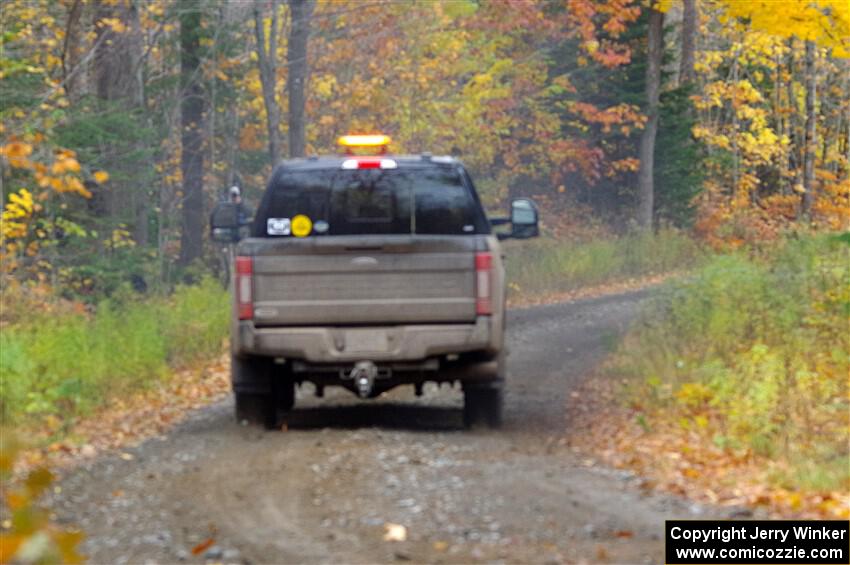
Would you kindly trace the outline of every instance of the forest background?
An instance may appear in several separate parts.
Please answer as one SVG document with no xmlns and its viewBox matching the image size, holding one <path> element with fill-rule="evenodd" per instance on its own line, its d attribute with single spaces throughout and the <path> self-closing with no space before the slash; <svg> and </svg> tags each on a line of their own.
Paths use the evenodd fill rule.
<svg viewBox="0 0 850 565">
<path fill-rule="evenodd" d="M 766 481 L 828 494 L 847 486 L 847 316 L 850 311 L 846 239 L 850 215 L 850 7 L 845 0 L 456 0 L 446 1 L 334 0 L 178 1 L 104 0 L 5 0 L 0 7 L 0 280 L 2 284 L 0 413 L 5 424 L 38 427 L 45 446 L 68 434 L 74 423 L 118 397 L 165 380 L 173 370 L 219 355 L 227 330 L 227 293 L 213 278 L 221 269 L 221 251 L 208 237 L 207 214 L 229 186 L 239 184 L 247 201 L 256 205 L 274 163 L 283 158 L 335 152 L 338 134 L 380 132 L 392 136 L 392 152 L 452 154 L 466 162 L 489 209 L 501 210 L 512 196 L 532 196 L 542 204 L 545 238 L 512 260 L 512 292 L 515 299 L 685 269 L 693 275 L 661 296 L 650 330 L 636 330 L 621 347 L 619 375 L 629 373 L 644 434 L 673 418 L 673 427 L 726 452 L 780 462 Z M 819 503 L 831 513 L 836 499 L 820 493 Z"/>
</svg>

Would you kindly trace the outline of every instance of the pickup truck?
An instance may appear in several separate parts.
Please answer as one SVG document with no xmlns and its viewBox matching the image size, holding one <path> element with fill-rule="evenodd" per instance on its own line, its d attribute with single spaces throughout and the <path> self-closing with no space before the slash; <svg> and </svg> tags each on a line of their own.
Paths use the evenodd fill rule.
<svg viewBox="0 0 850 565">
<path fill-rule="evenodd" d="M 513 199 L 509 217 L 488 219 L 466 168 L 455 158 L 427 155 L 399 156 L 380 154 L 327 156 L 288 160 L 275 167 L 247 237 L 238 242 L 233 272 L 232 377 L 237 419 L 274 428 L 295 404 L 295 386 L 311 381 L 319 397 L 327 386 L 341 386 L 364 398 L 373 398 L 399 385 L 413 385 L 418 396 L 425 382 L 460 383 L 464 396 L 464 424 L 500 426 L 505 375 L 505 276 L 499 239 L 535 237 L 538 233 L 538 209 L 530 199 Z M 223 204 L 212 216 L 213 238 L 225 241 L 234 234 L 236 213 Z M 510 229 L 496 235 L 492 226 L 510 224 Z"/>
</svg>

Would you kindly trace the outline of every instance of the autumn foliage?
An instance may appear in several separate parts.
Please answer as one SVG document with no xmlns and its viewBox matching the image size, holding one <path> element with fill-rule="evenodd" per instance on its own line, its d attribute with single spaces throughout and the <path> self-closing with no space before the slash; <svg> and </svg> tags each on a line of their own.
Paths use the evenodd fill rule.
<svg viewBox="0 0 850 565">
<path fill-rule="evenodd" d="M 546 235 L 576 234 L 582 245 L 547 242 L 529 251 L 512 289 L 545 294 L 618 278 L 643 277 L 696 266 L 702 244 L 734 255 L 719 259 L 671 295 L 656 322 L 668 333 L 632 335 L 633 353 L 648 351 L 642 339 L 658 339 L 667 349 L 635 360 L 643 390 L 676 407 L 687 436 L 715 442 L 717 451 L 749 459 L 782 456 L 788 484 L 804 484 L 801 460 L 824 462 L 845 448 L 806 435 L 846 437 L 834 415 L 846 406 L 846 287 L 840 248 L 822 233 L 850 230 L 850 5 L 846 0 L 698 0 L 693 69 L 683 69 L 685 15 L 680 0 L 459 0 L 407 2 L 395 0 L 317 0 L 311 7 L 305 113 L 307 154 L 335 153 L 340 133 L 389 133 L 393 152 L 451 154 L 464 160 L 487 207 L 502 209 L 512 196 L 534 196 L 542 205 Z M 287 1 L 233 2 L 94 0 L 3 0 L 0 16 L 0 279 L 2 291 L 0 367 L 3 371 L 2 419 L 20 424 L 57 416 L 57 430 L 109 401 L 114 390 L 138 391 L 181 363 L 218 353 L 226 327 L 225 294 L 207 276 L 221 270 L 222 254 L 200 222 L 228 187 L 238 184 L 249 203 L 256 204 L 274 164 L 269 161 L 270 137 L 288 138 L 288 33 L 293 14 Z M 651 115 L 647 94 L 649 10 L 665 13 L 651 232 L 633 233 L 638 205 L 638 144 Z M 270 39 L 273 22 L 279 23 L 270 109 L 259 67 L 258 35 Z M 788 240 L 815 241 L 774 254 L 770 248 Z M 198 323 L 186 304 L 203 307 L 209 318 Z M 129 353 L 115 360 L 116 340 L 123 340 Z M 192 161 L 192 184 L 184 176 L 183 161 Z M 201 257 L 180 252 L 191 241 Z M 180 113 L 188 104 L 196 111 L 191 121 Z M 270 114 L 280 117 L 269 136 Z"/>
<path fill-rule="evenodd" d="M 767 504 L 787 515 L 800 511 L 815 516 L 848 518 L 850 416 L 847 377 L 850 372 L 850 334 L 846 333 L 850 293 L 850 243 L 846 236 L 822 236 L 791 241 L 768 251 L 718 256 L 687 279 L 670 284 L 634 326 L 608 368 L 612 374 L 628 380 L 627 402 L 632 422 L 614 434 L 619 439 L 654 453 L 662 445 L 677 455 L 668 461 L 674 474 L 685 473 L 676 484 L 686 490 L 689 477 L 711 491 L 707 501 L 734 504 Z M 643 457 L 622 445 L 618 460 L 640 462 Z"/>
</svg>

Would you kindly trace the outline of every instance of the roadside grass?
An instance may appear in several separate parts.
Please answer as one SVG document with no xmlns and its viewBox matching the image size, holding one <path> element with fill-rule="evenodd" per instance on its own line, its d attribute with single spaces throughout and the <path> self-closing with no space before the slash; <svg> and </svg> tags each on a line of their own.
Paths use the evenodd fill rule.
<svg viewBox="0 0 850 565">
<path fill-rule="evenodd" d="M 850 491 L 850 398 L 847 391 L 850 372 L 850 241 L 847 236 L 824 235 L 790 240 L 773 249 L 713 257 L 688 278 L 672 282 L 658 295 L 636 322 L 612 360 L 610 370 L 616 378 L 625 378 L 627 401 L 650 434 L 678 434 L 691 438 L 688 452 L 700 449 L 693 438 L 712 449 L 728 454 L 730 461 L 761 461 L 766 480 L 777 487 L 796 491 Z"/>
<path fill-rule="evenodd" d="M 31 317 L 19 319 L 0 331 L 0 423 L 17 427 L 42 424 L 47 420 L 56 423 L 49 428 L 61 428 L 113 400 L 154 385 L 168 378 L 171 370 L 219 354 L 228 331 L 230 311 L 228 294 L 215 280 L 205 279 L 199 285 L 179 287 L 168 297 L 152 297 L 135 301 L 129 297 L 120 302 L 103 301 L 93 313 L 62 310 L 55 312 L 35 310 Z"/>
<path fill-rule="evenodd" d="M 585 287 L 610 283 L 693 268 L 701 262 L 706 254 L 693 239 L 676 230 L 665 229 L 657 232 L 639 232 L 626 235 L 586 241 L 567 241 L 550 238 L 529 241 L 507 242 L 506 264 L 510 297 L 564 293 Z"/>
</svg>

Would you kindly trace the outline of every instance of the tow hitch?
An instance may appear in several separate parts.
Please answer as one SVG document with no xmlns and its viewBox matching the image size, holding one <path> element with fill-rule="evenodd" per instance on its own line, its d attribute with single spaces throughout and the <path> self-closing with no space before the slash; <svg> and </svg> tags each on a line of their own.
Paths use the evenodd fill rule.
<svg viewBox="0 0 850 565">
<path fill-rule="evenodd" d="M 378 367 L 372 361 L 358 361 L 349 372 L 341 370 L 341 377 L 346 380 L 353 379 L 358 394 L 360 398 L 367 398 L 371 396 L 375 379 L 381 377 L 388 377 L 389 374 L 383 375 L 379 375 Z"/>
</svg>

